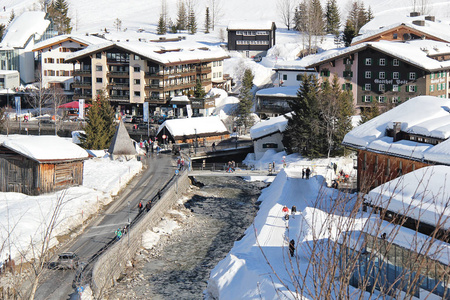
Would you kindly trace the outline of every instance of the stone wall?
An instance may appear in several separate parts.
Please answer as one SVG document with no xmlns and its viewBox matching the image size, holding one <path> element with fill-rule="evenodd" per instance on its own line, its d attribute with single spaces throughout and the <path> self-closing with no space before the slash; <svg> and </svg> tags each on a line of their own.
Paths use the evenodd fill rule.
<svg viewBox="0 0 450 300">
<path fill-rule="evenodd" d="M 166 189 L 162 191 L 161 199 L 154 204 L 151 209 L 138 223 L 134 224 L 129 232 L 123 236 L 121 240 L 105 251 L 98 259 L 93 267 L 91 285 L 93 291 L 96 299 L 101 299 L 103 291 L 112 286 L 119 277 L 124 269 L 127 261 L 131 260 L 142 245 L 142 234 L 147 230 L 157 225 L 165 214 L 177 201 L 180 197 L 190 186 L 190 181 L 188 177 L 187 171 L 183 171 Z"/>
</svg>

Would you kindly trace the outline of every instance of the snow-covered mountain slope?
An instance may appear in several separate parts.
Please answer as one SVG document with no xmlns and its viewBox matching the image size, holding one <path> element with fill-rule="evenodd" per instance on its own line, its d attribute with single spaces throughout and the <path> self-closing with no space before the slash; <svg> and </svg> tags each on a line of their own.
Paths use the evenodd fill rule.
<svg viewBox="0 0 450 300">
<path fill-rule="evenodd" d="M 122 22 L 122 29 L 126 28 L 132 30 L 139 28 L 151 31 L 155 31 L 161 8 L 161 1 L 157 0 L 148 1 L 134 0 L 67 0 L 70 6 L 69 13 L 72 19 L 74 30 L 82 32 L 95 32 L 105 28 L 114 29 L 114 20 L 118 17 Z M 192 0 L 195 5 L 197 16 L 197 22 L 200 30 L 203 26 L 206 6 L 212 7 L 212 1 L 216 2 L 214 7 L 219 7 L 219 24 L 226 27 L 230 20 L 266 20 L 275 21 L 278 27 L 285 27 L 282 22 L 277 7 L 278 0 Z M 364 4 L 366 8 L 370 6 L 375 15 L 392 15 L 394 18 L 399 15 L 405 15 L 413 10 L 412 0 L 400 0 L 396 1 L 386 0 L 364 0 Z M 4 6 L 5 10 L 0 6 L 0 23 L 7 23 L 13 9 L 16 15 L 20 15 L 23 11 L 39 9 L 41 0 L 3 0 L 0 5 Z M 443 0 L 428 0 L 427 13 L 440 18 L 450 18 L 450 2 Z M 168 15 L 172 20 L 176 20 L 177 6 L 178 0 L 166 0 Z M 343 18 L 347 15 L 351 0 L 337 0 Z M 324 7 L 326 0 L 321 0 Z"/>
</svg>

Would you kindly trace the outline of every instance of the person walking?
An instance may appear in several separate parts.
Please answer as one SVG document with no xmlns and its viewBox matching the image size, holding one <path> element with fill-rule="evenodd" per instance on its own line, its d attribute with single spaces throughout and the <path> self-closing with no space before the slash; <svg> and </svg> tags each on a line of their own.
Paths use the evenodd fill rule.
<svg viewBox="0 0 450 300">
<path fill-rule="evenodd" d="M 212 151 L 215 152 L 216 150 L 216 145 L 214 141 L 212 144 Z"/>
<path fill-rule="evenodd" d="M 305 177 L 305 168 L 303 168 L 302 171 L 302 179 L 306 178 Z"/>
<path fill-rule="evenodd" d="M 305 172 L 306 176 L 306 179 L 309 179 L 311 171 L 309 167 L 308 167 Z"/>
<path fill-rule="evenodd" d="M 140 201 L 138 205 L 139 211 L 140 213 L 142 211 L 143 207 L 142 201 Z"/>
<path fill-rule="evenodd" d="M 294 214 L 297 212 L 297 209 L 295 205 L 293 205 L 291 209 L 291 213 Z"/>
<path fill-rule="evenodd" d="M 292 239 L 289 244 L 289 251 L 292 258 L 294 256 L 295 248 L 295 241 Z"/>
<path fill-rule="evenodd" d="M 151 208 L 152 204 L 151 200 L 149 200 L 146 205 L 146 212 L 148 212 Z"/>
<path fill-rule="evenodd" d="M 333 165 L 333 168 L 336 176 L 337 173 L 337 165 L 335 162 Z"/>
</svg>

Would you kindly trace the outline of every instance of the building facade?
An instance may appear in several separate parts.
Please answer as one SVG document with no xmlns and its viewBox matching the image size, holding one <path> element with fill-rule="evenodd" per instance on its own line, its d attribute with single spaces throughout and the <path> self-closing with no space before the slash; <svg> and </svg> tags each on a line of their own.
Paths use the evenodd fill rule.
<svg viewBox="0 0 450 300">
<path fill-rule="evenodd" d="M 137 112 L 144 102 L 148 102 L 151 108 L 155 109 L 162 106 L 169 106 L 171 98 L 181 95 L 192 95 L 198 79 L 207 93 L 212 87 L 212 81 L 214 72 L 217 78 L 223 75 L 223 60 L 228 57 L 222 49 L 218 48 L 213 50 L 207 49 L 186 50 L 176 49 L 167 51 L 142 42 L 133 43 L 111 43 L 103 47 L 95 47 L 74 55 L 67 61 L 80 65 L 79 70 L 73 69 L 75 91 L 74 98 L 95 99 L 99 93 L 104 92 L 106 96 L 114 106 Z"/>
<path fill-rule="evenodd" d="M 276 26 L 274 22 L 259 22 L 238 21 L 230 23 L 227 29 L 228 35 L 228 50 L 233 51 L 241 51 L 246 57 L 265 56 L 268 49 L 272 48 L 275 44 L 276 30 Z"/>
</svg>

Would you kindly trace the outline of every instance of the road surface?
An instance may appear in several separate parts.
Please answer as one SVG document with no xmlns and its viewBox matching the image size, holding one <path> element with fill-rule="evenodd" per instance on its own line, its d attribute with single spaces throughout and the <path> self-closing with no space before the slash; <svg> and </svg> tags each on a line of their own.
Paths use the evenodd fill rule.
<svg viewBox="0 0 450 300">
<path fill-rule="evenodd" d="M 114 231 L 120 227 L 122 228 L 138 214 L 138 204 L 140 200 L 144 203 L 155 196 L 158 192 L 174 174 L 175 170 L 175 163 L 172 156 L 162 154 L 158 155 L 154 154 L 151 158 L 144 160 L 147 164 L 148 168 L 135 178 L 132 181 L 120 195 L 102 212 L 97 217 L 92 220 L 83 233 L 71 242 L 69 246 L 59 252 L 75 252 L 80 258 L 80 262 L 86 262 L 114 238 Z M 75 270 L 49 270 L 45 271 L 35 296 L 35 300 L 48 299 L 77 299 L 77 296 L 72 287 L 72 283 L 75 276 Z"/>
</svg>

